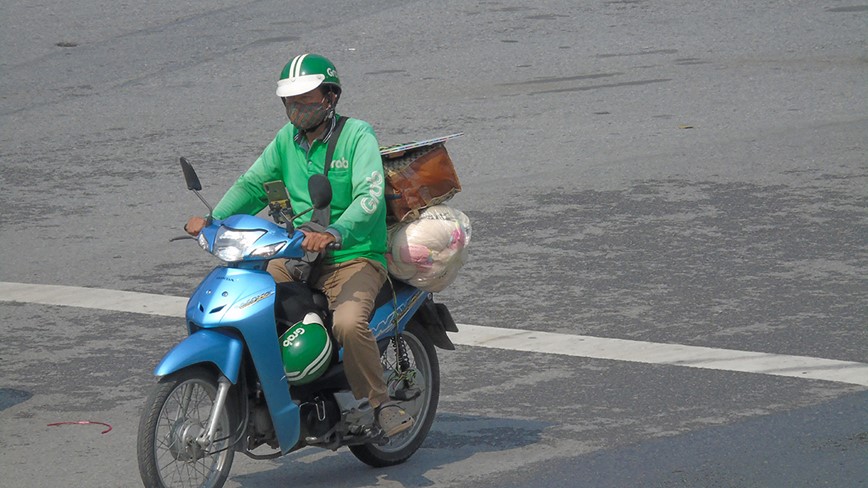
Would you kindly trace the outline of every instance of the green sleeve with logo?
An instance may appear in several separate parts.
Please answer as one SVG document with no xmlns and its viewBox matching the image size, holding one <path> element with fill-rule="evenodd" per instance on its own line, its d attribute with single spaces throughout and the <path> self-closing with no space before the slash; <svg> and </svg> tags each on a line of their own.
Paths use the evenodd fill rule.
<svg viewBox="0 0 868 488">
<path fill-rule="evenodd" d="M 332 186 L 331 227 L 339 232 L 342 238 L 342 249 L 330 252 L 325 262 L 343 262 L 357 258 L 367 258 L 386 265 L 386 210 L 384 196 L 384 172 L 378 144 L 373 128 L 366 122 L 352 118 L 347 120 L 336 146 L 328 176 Z M 290 124 L 286 124 L 250 168 L 241 175 L 216 206 L 213 213 L 214 218 L 223 219 L 234 214 L 256 214 L 267 205 L 267 197 L 262 184 L 269 181 L 283 180 L 288 190 L 293 211 L 298 214 L 312 206 L 307 186 L 310 175 L 324 173 L 326 143 L 317 139 L 308 152 L 293 140 L 298 131 Z M 296 226 L 308 221 L 312 214 L 308 213 L 295 221 Z"/>
</svg>

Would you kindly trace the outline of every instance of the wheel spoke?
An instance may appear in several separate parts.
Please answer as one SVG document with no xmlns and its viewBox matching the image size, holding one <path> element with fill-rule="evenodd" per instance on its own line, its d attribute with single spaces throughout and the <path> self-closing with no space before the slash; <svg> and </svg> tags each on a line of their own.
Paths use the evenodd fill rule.
<svg viewBox="0 0 868 488">
<path fill-rule="evenodd" d="M 439 396 L 439 367 L 435 350 L 433 345 L 420 324 L 413 322 L 401 335 L 403 339 L 404 361 L 405 368 L 398 368 L 401 353 L 393 342 L 380 357 L 384 370 L 384 376 L 390 395 L 394 394 L 397 389 L 405 388 L 404 381 L 409 386 L 420 389 L 419 395 L 413 400 L 400 402 L 401 406 L 415 418 L 415 423 L 410 429 L 390 438 L 386 445 L 370 444 L 350 446 L 350 450 L 359 460 L 373 467 L 383 467 L 395 465 L 408 459 L 422 444 L 435 415 Z"/>
<path fill-rule="evenodd" d="M 230 413 L 224 410 L 217 420 L 215 436 L 218 441 L 203 449 L 195 440 L 205 431 L 217 391 L 215 381 L 207 379 L 201 374 L 187 373 L 187 380 L 180 380 L 166 392 L 163 402 L 156 406 L 160 410 L 154 412 L 155 416 L 151 424 L 152 433 L 150 457 L 156 478 L 152 481 L 143 476 L 146 485 L 159 484 L 170 486 L 212 487 L 220 483 L 228 470 L 232 457 L 231 442 L 226 433 L 231 432 Z"/>
<path fill-rule="evenodd" d="M 381 448 L 388 451 L 401 449 L 413 439 L 418 431 L 422 426 L 431 394 L 429 390 L 431 372 L 427 367 L 427 362 L 417 360 L 417 355 L 425 355 L 424 347 L 415 336 L 406 337 L 409 334 L 403 334 L 400 340 L 404 341 L 403 348 L 406 352 L 408 363 L 408 370 L 404 372 L 404 378 L 409 373 L 414 375 L 413 380 L 414 386 L 422 391 L 421 395 L 414 400 L 402 403 L 403 407 L 416 418 L 416 426 L 390 439 L 389 443 Z M 401 387 L 404 380 L 397 372 L 400 359 L 397 355 L 395 347 L 388 347 L 380 359 L 384 366 L 386 382 L 391 391 Z M 426 366 L 420 369 L 419 364 Z"/>
</svg>

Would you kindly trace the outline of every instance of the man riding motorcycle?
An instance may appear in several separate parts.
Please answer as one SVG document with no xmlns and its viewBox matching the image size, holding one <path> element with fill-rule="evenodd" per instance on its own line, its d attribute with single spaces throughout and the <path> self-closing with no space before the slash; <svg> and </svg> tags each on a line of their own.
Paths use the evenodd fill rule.
<svg viewBox="0 0 868 488">
<path fill-rule="evenodd" d="M 385 253 L 387 248 L 386 209 L 384 198 L 384 172 L 377 139 L 372 127 L 364 121 L 347 118 L 338 135 L 336 129 L 341 118 L 334 109 L 343 91 L 334 64 L 325 57 L 315 54 L 304 54 L 295 57 L 283 67 L 276 93 L 281 99 L 290 122 L 284 126 L 249 169 L 239 177 L 213 210 L 211 217 L 221 219 L 240 213 L 254 215 L 266 206 L 268 198 L 262 184 L 281 179 L 288 189 L 291 208 L 309 208 L 313 206 L 306 186 L 311 175 L 327 173 L 333 193 L 330 210 L 330 225 L 323 232 L 301 229 L 306 234 L 302 246 L 306 252 L 324 253 L 331 242 L 340 244 L 340 250 L 331 250 L 323 257 L 318 276 L 310 285 L 326 293 L 333 316 L 333 334 L 342 347 L 346 374 L 354 396 L 358 399 L 366 398 L 375 412 L 375 417 L 386 436 L 393 436 L 411 427 L 415 420 L 388 396 L 378 348 L 368 324 L 376 296 L 387 278 Z M 278 283 L 294 280 L 292 270 L 287 268 L 286 260 L 272 260 L 266 269 Z M 191 235 L 197 236 L 207 222 L 206 218 L 197 216 L 189 219 L 184 229 Z M 328 144 L 337 134 L 338 138 L 331 161 L 325 162 Z M 296 228 L 311 219 L 309 213 L 295 220 Z"/>
</svg>

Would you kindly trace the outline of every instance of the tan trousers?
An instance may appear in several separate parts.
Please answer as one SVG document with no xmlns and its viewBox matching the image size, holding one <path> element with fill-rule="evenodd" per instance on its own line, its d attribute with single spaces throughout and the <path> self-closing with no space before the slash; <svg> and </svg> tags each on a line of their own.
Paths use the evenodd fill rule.
<svg viewBox="0 0 868 488">
<path fill-rule="evenodd" d="M 327 297 L 333 314 L 333 334 L 344 350 L 343 359 L 347 378 L 355 398 L 360 399 L 367 397 L 372 407 L 376 407 L 389 400 L 387 389 L 383 377 L 383 370 L 377 345 L 369 326 L 368 319 L 373 309 L 375 299 L 386 279 L 386 270 L 381 264 L 367 259 L 360 258 L 346 262 L 323 266 L 320 277 L 312 286 L 323 291 Z M 275 259 L 268 264 L 267 270 L 277 282 L 293 281 L 285 268 L 285 259 Z"/>
</svg>

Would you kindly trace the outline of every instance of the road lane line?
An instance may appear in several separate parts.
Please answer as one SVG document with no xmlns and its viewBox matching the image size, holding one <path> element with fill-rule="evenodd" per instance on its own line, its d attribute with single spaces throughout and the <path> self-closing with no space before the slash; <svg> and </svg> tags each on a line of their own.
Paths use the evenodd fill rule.
<svg viewBox="0 0 868 488">
<path fill-rule="evenodd" d="M 52 285 L 0 282 L 0 301 L 7 301 L 38 304 L 67 306 L 124 312 L 177 317 L 185 317 L 187 298 L 154 294 L 105 289 Z"/>
<path fill-rule="evenodd" d="M 460 345 L 590 358 L 770 375 L 838 382 L 868 387 L 868 364 L 849 361 L 674 344 L 670 344 L 514 329 L 508 329 L 458 323 L 460 332 L 451 335 L 453 342 Z M 187 298 L 116 290 L 66 286 L 0 282 L 0 301 L 67 306 L 184 318 Z"/>
<path fill-rule="evenodd" d="M 751 373 L 821 380 L 852 384 L 868 387 L 868 364 L 856 362 L 807 357 L 693 346 L 553 333 L 516 329 L 507 329 L 514 334 L 503 337 L 503 329 L 473 325 L 459 324 L 460 332 L 452 336 L 455 343 L 463 345 L 601 359 Z"/>
</svg>

